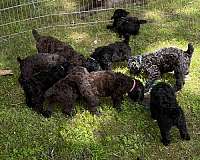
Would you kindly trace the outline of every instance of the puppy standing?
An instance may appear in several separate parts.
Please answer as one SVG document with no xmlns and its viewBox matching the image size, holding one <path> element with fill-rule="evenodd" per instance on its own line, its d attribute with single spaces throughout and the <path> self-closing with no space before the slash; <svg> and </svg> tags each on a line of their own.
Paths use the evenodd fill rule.
<svg viewBox="0 0 200 160">
<path fill-rule="evenodd" d="M 123 61 L 128 60 L 128 56 L 129 58 L 131 54 L 131 49 L 129 45 L 124 42 L 117 42 L 110 44 L 106 46 L 102 46 L 95 49 L 95 50 L 91 55 L 91 57 L 95 59 L 99 64 L 103 70 L 111 70 L 112 68 L 112 63 L 115 62 L 119 62 Z"/>
<path fill-rule="evenodd" d="M 117 110 L 121 110 L 121 103 L 123 99 L 123 95 L 127 93 L 132 100 L 139 102 L 143 100 L 144 94 L 144 88 L 143 84 L 139 81 L 120 73 L 115 73 L 111 71 L 101 71 L 93 72 L 89 73 L 85 68 L 81 67 L 77 67 L 62 80 L 59 81 L 45 93 L 45 96 L 49 102 L 49 108 L 52 108 L 52 103 L 57 102 L 62 103 L 64 114 L 71 115 L 72 110 L 77 97 L 79 96 L 84 97 L 88 105 L 89 111 L 94 114 L 98 114 L 97 109 L 99 102 L 99 97 L 107 97 L 111 96 L 113 103 L 113 107 L 117 109 Z"/>
<path fill-rule="evenodd" d="M 187 130 L 185 118 L 184 113 L 180 106 L 178 104 L 174 90 L 170 85 L 163 82 L 161 82 L 153 86 L 153 87 L 150 93 L 150 105 L 151 117 L 156 120 L 157 120 L 160 131 L 162 138 L 162 140 L 161 140 L 164 145 L 168 145 L 170 142 L 170 131 L 173 126 L 176 126 L 179 130 L 181 138 L 185 140 L 190 140 L 190 137 Z"/>
<path fill-rule="evenodd" d="M 43 102 L 43 98 L 45 91 L 49 88 L 56 82 L 62 78 L 66 77 L 67 72 L 70 67 L 69 63 L 67 63 L 64 57 L 54 54 L 50 54 L 42 53 L 26 57 L 25 59 L 22 59 L 18 57 L 17 59 L 20 65 L 20 70 L 21 72 L 18 80 L 25 93 L 26 101 L 27 106 L 32 108 L 38 112 L 42 113 L 42 108 L 41 106 Z"/>
<path fill-rule="evenodd" d="M 123 36 L 123 37 L 128 45 L 130 38 L 131 35 L 137 35 L 139 33 L 140 25 L 143 24 L 147 23 L 147 21 L 145 20 L 140 20 L 136 17 L 132 17 L 127 15 L 130 13 L 123 9 L 117 9 L 116 11 L 115 9 L 114 15 L 110 18 L 114 20 L 112 25 L 108 25 L 107 28 L 108 29 L 117 33 L 118 33 L 120 38 Z"/>
<path fill-rule="evenodd" d="M 147 54 L 130 57 L 128 61 L 128 66 L 129 68 L 131 73 L 136 75 L 142 72 L 146 75 L 147 75 L 148 79 L 145 85 L 145 92 L 148 92 L 155 80 L 158 80 L 165 73 L 174 71 L 174 75 L 176 80 L 175 90 L 177 91 L 181 90 L 181 89 L 185 83 L 185 75 L 189 74 L 189 69 L 191 61 L 192 56 L 194 51 L 193 45 L 189 42 L 187 51 L 183 51 L 182 49 L 176 48 L 175 47 L 163 48 L 155 52 Z"/>
<path fill-rule="evenodd" d="M 72 46 L 67 43 L 61 41 L 51 36 L 45 36 L 41 35 L 36 31 L 38 30 L 33 29 L 32 32 L 33 36 L 36 41 L 36 47 L 38 51 L 38 53 L 42 53 L 57 54 L 66 58 L 67 61 L 72 65 L 77 66 L 81 66 L 85 67 L 90 71 L 94 71 L 99 70 L 101 69 L 99 63 L 95 60 L 89 59 L 91 58 L 86 59 L 84 56 L 73 49 Z"/>
</svg>

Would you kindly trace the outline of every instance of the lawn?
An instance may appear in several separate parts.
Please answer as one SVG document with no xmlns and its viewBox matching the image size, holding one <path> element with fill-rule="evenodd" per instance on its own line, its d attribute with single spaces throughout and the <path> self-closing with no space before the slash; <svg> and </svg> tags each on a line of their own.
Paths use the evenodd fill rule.
<svg viewBox="0 0 200 160">
<path fill-rule="evenodd" d="M 19 75 L 19 66 L 16 60 L 17 56 L 24 57 L 36 53 L 35 43 L 30 31 L 33 28 L 43 28 L 49 26 L 55 26 L 39 30 L 42 34 L 54 36 L 69 43 L 78 51 L 87 57 L 96 47 L 108 44 L 120 39 L 114 34 L 105 29 L 113 10 L 104 11 L 83 20 L 76 15 L 68 16 L 62 13 L 69 11 L 73 12 L 76 7 L 78 1 L 57 0 L 55 1 L 51 0 L 36 4 L 36 8 L 28 6 L 10 10 L 3 11 L 2 8 L 11 6 L 16 2 L 22 3 L 22 0 L 5 0 L 0 2 L 1 24 L 3 24 L 25 19 L 29 20 L 5 26 L 0 26 L 0 34 L 3 38 L 0 39 L 0 68 L 9 68 L 13 70 L 14 74 L 13 76 L 0 77 L 0 160 L 19 160 L 23 159 L 32 160 L 88 160 L 92 159 L 103 160 L 134 160 L 138 157 L 148 160 L 200 160 L 200 88 L 199 84 L 200 78 L 200 4 L 200 0 L 149 0 L 148 4 L 140 7 L 132 6 L 126 7 L 132 14 L 148 20 L 148 24 L 142 26 L 139 35 L 131 38 L 130 45 L 132 49 L 132 55 L 142 54 L 154 51 L 163 47 L 175 46 L 186 50 L 188 42 L 192 42 L 195 49 L 191 64 L 189 77 L 186 82 L 183 89 L 177 95 L 178 101 L 185 113 L 189 132 L 191 137 L 191 141 L 182 141 L 176 128 L 171 129 L 172 143 L 167 147 L 163 146 L 160 141 L 160 135 L 157 123 L 150 118 L 149 110 L 140 105 L 131 102 L 126 99 L 123 103 L 124 110 L 118 113 L 113 109 L 109 98 L 101 98 L 101 104 L 99 107 L 102 113 L 100 117 L 92 116 L 89 112 L 84 109 L 85 103 L 81 101 L 76 103 L 77 114 L 72 118 L 67 118 L 62 114 L 59 106 L 57 106 L 51 118 L 46 119 L 34 112 L 25 105 L 23 92 L 17 80 Z M 123 64 L 115 64 L 114 71 L 129 74 L 127 67 Z M 34 16 L 46 15 L 50 13 L 58 13 L 63 15 L 30 20 L 31 16 L 34 11 Z M 165 75 L 163 80 L 171 82 L 171 78 Z M 89 25 L 83 25 L 86 21 L 94 22 Z M 13 35 L 11 34 L 27 31 L 21 34 Z M 8 41 L 7 35 L 12 35 Z M 80 22 L 80 25 L 72 25 Z M 102 23 L 97 23 L 96 19 Z"/>
</svg>

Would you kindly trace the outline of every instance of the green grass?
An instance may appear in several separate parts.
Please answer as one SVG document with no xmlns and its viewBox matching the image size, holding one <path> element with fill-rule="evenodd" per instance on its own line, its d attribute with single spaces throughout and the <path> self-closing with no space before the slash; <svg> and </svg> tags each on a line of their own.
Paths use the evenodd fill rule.
<svg viewBox="0 0 200 160">
<path fill-rule="evenodd" d="M 200 88 L 199 84 L 200 76 L 200 44 L 199 31 L 200 25 L 199 21 L 200 15 L 200 2 L 197 0 L 152 0 L 147 6 L 140 8 L 129 6 L 131 14 L 146 18 L 152 23 L 142 26 L 140 33 L 137 37 L 131 39 L 130 45 L 132 49 L 132 55 L 142 54 L 147 52 L 151 52 L 162 47 L 175 46 L 186 49 L 188 42 L 193 42 L 195 49 L 190 69 L 190 76 L 185 85 L 182 91 L 178 93 L 178 100 L 185 113 L 191 140 L 186 142 L 181 140 L 177 129 L 172 129 L 172 143 L 167 148 L 160 143 L 160 135 L 157 123 L 153 122 L 148 111 L 141 106 L 130 102 L 126 99 L 123 103 L 124 112 L 118 113 L 113 109 L 109 98 L 102 98 L 100 108 L 103 114 L 102 116 L 98 117 L 90 115 L 84 108 L 82 102 L 78 102 L 76 106 L 77 110 L 77 114 L 71 119 L 64 117 L 59 108 L 55 109 L 52 118 L 46 119 L 29 109 L 24 103 L 24 94 L 18 83 L 17 79 L 19 75 L 19 67 L 15 57 L 19 56 L 24 57 L 36 53 L 35 43 L 30 32 L 16 36 L 5 42 L 1 42 L 0 49 L 0 68 L 9 68 L 13 70 L 14 76 L 0 77 L 0 160 L 15 160 L 22 159 L 33 160 L 43 159 L 66 160 L 96 159 L 101 160 L 127 160 L 131 159 L 135 160 L 138 157 L 144 157 L 145 160 L 178 160 L 182 159 L 189 160 L 200 160 Z M 69 42 L 76 50 L 87 56 L 97 47 L 111 43 L 119 39 L 114 33 L 111 33 L 105 29 L 107 23 L 100 23 L 100 24 L 88 26 L 80 26 L 73 28 L 58 27 L 41 30 L 41 33 L 54 36 L 61 40 Z M 47 25 L 64 24 L 66 20 L 62 17 L 53 17 L 52 22 L 45 18 L 45 22 L 37 21 L 31 21 L 7 27 L 0 30 L 0 35 L 4 35 L 28 30 L 34 27 L 39 28 Z M 5 13 L 1 17 L 1 22 L 8 22 L 7 16 L 11 14 L 13 21 L 17 17 L 25 18 L 32 8 L 23 8 L 22 12 Z M 58 1 L 51 1 L 37 6 L 37 11 L 43 14 L 43 10 L 38 10 L 47 7 L 47 11 L 57 12 L 61 5 L 56 3 Z M 109 11 L 105 15 L 103 12 L 87 19 L 92 21 L 97 18 L 101 20 L 106 18 L 113 13 Z M 128 69 L 122 64 L 115 66 L 114 70 L 128 74 Z M 163 77 L 167 81 L 171 81 L 167 74 Z M 72 11 L 74 6 L 75 1 L 71 1 Z M 66 7 L 70 7 L 70 5 L 66 3 Z M 83 21 L 77 18 L 77 22 Z M 15 2 L 9 0 L 8 3 Z M 52 10 L 48 10 L 49 5 Z M 20 14 L 18 17 L 16 13 Z"/>
</svg>

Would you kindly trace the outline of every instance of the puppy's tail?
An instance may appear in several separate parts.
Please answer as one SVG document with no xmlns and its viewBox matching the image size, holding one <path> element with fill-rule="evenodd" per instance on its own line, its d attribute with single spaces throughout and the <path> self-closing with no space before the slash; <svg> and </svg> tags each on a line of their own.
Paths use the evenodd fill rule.
<svg viewBox="0 0 200 160">
<path fill-rule="evenodd" d="M 192 55 L 194 51 L 194 48 L 192 44 L 190 42 L 188 45 L 188 48 L 186 52 L 187 53 L 190 55 Z"/>
<path fill-rule="evenodd" d="M 40 35 L 36 29 L 32 29 L 32 34 L 35 40 L 38 41 L 39 40 L 41 36 Z"/>
</svg>

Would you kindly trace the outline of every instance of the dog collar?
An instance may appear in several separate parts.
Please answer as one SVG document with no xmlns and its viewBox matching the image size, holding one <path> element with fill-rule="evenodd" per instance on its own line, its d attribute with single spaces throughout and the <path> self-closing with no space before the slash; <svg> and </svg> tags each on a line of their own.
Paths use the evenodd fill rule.
<svg viewBox="0 0 200 160">
<path fill-rule="evenodd" d="M 136 83 L 135 79 L 134 81 L 133 79 L 133 85 L 129 92 L 132 92 L 134 90 Z"/>
</svg>

